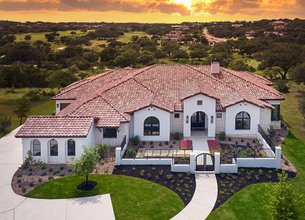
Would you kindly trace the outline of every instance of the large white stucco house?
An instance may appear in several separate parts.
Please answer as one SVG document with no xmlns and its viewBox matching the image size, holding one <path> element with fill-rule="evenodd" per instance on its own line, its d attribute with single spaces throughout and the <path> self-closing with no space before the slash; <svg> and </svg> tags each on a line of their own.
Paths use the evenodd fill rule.
<svg viewBox="0 0 305 220">
<path fill-rule="evenodd" d="M 105 144 L 115 147 L 120 146 L 124 138 L 128 139 L 137 135 L 144 141 L 169 141 L 171 133 L 180 132 L 187 138 L 192 136 L 192 131 L 205 130 L 203 134 L 212 139 L 219 133 L 223 132 L 231 136 L 257 136 L 259 124 L 266 131 L 271 127 L 280 128 L 279 108 L 284 96 L 272 87 L 272 82 L 260 76 L 247 72 L 239 72 L 220 67 L 218 62 L 207 66 L 175 65 L 154 65 L 139 69 L 130 68 L 109 70 L 104 73 L 76 82 L 64 88 L 53 98 L 56 102 L 56 116 L 33 116 L 29 118 L 17 133 L 16 137 L 22 138 L 24 158 L 29 149 L 33 152 L 34 157 L 48 163 L 69 163 L 74 158 L 78 158 L 82 153 L 84 145 L 89 146 L 93 144 Z"/>
</svg>

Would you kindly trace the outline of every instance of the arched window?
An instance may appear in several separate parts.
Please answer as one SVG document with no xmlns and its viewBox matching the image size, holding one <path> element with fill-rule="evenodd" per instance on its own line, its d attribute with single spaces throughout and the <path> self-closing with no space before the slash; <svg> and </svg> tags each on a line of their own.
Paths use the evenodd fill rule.
<svg viewBox="0 0 305 220">
<path fill-rule="evenodd" d="M 69 139 L 67 143 L 67 155 L 70 156 L 75 156 L 75 141 L 71 139 Z"/>
<path fill-rule="evenodd" d="M 250 130 L 250 123 L 251 119 L 249 114 L 248 113 L 243 111 L 244 112 L 241 112 L 236 115 L 235 124 L 235 128 L 238 130 Z"/>
<path fill-rule="evenodd" d="M 35 139 L 34 139 L 32 143 L 32 150 L 33 156 L 41 156 L 41 144 L 39 140 Z"/>
<path fill-rule="evenodd" d="M 52 139 L 51 141 L 50 139 L 50 156 L 58 156 L 58 142 L 56 140 Z"/>
<path fill-rule="evenodd" d="M 144 122 L 144 135 L 147 136 L 156 136 L 160 135 L 160 124 L 159 120 L 155 117 L 151 117 L 153 116 L 146 118 Z"/>
</svg>

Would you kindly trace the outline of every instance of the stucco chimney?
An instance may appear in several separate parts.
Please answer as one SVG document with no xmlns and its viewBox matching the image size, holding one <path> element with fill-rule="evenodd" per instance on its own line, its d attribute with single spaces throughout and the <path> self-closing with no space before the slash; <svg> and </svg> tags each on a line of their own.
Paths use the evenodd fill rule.
<svg viewBox="0 0 305 220">
<path fill-rule="evenodd" d="M 212 75 L 216 75 L 216 76 L 220 74 L 220 63 L 218 62 L 213 61 L 211 64 L 211 73 Z"/>
</svg>

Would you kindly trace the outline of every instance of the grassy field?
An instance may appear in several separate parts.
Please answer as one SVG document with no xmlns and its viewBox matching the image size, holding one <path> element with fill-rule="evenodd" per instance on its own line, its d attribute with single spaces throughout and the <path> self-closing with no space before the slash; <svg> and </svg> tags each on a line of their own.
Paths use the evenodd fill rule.
<svg viewBox="0 0 305 220">
<path fill-rule="evenodd" d="M 19 126 L 19 119 L 15 114 L 13 111 L 16 105 L 18 99 L 20 99 L 24 94 L 30 90 L 29 88 L 19 89 L 7 89 L 1 88 L 0 91 L 0 115 L 3 115 L 11 117 L 12 123 L 8 130 L 9 132 Z M 49 115 L 53 113 L 55 109 L 55 102 L 48 97 L 43 97 L 40 101 L 34 102 L 32 102 L 31 109 L 28 115 Z M 1 133 L 0 133 L 0 137 L 1 137 L 5 134 Z M 51 90 L 49 89 L 44 89 L 47 90 Z"/>
<path fill-rule="evenodd" d="M 153 37 L 152 36 L 144 32 L 128 32 L 124 33 L 124 35 L 118 38 L 117 41 L 124 43 L 130 43 L 133 36 L 143 37 L 146 36 L 149 38 Z"/>
<path fill-rule="evenodd" d="M 59 41 L 62 36 L 76 37 L 80 37 L 85 35 L 89 32 L 94 30 L 88 30 L 87 32 L 83 32 L 79 30 L 67 30 L 65 31 L 58 31 L 57 33 L 61 34 L 55 38 L 55 42 L 49 42 L 51 45 L 52 49 L 56 50 L 66 47 L 66 45 L 61 44 Z M 30 41 L 27 42 L 33 43 L 39 40 L 45 42 L 47 42 L 47 39 L 45 38 L 45 34 L 50 33 L 52 32 L 40 32 L 38 33 L 29 33 L 17 34 L 15 35 L 16 39 L 16 42 L 24 42 L 25 40 L 25 36 L 29 34 L 32 37 Z M 83 47 L 93 49 L 100 52 L 101 48 L 99 45 L 102 45 L 106 43 L 106 41 L 104 40 L 93 40 L 89 42 L 93 43 L 89 46 Z M 76 33 L 73 36 L 71 33 L 73 31 Z"/>
<path fill-rule="evenodd" d="M 88 180 L 95 180 L 98 184 L 96 188 L 90 191 L 84 191 L 78 190 L 76 186 L 84 180 L 84 177 L 72 176 L 50 181 L 33 190 L 26 196 L 33 198 L 44 198 L 53 199 L 72 198 L 97 195 L 110 193 L 116 219 L 121 220 L 130 219 L 153 220 L 153 219 L 160 220 L 168 220 L 179 212 L 184 206 L 183 202 L 177 194 L 165 187 L 145 180 L 131 177 L 116 175 L 91 175 Z"/>
<path fill-rule="evenodd" d="M 305 189 L 304 185 L 305 181 L 305 161 L 304 157 L 305 153 L 305 121 L 298 109 L 298 95 L 297 91 L 301 89 L 305 91 L 303 87 L 293 84 L 290 93 L 285 95 L 286 99 L 281 106 L 281 113 L 283 118 L 290 128 L 290 132 L 288 136 L 285 140 L 282 146 L 284 153 L 295 166 L 298 172 L 297 177 L 291 182 L 294 188 L 298 190 L 301 194 L 305 196 Z M 245 188 L 239 192 L 215 211 L 211 213 L 208 219 L 270 219 L 264 207 L 264 201 L 268 199 L 265 195 L 267 188 L 267 184 L 257 184 Z M 299 219 L 305 219 L 305 206 L 303 203 L 303 207 L 299 207 L 302 211 Z"/>
</svg>

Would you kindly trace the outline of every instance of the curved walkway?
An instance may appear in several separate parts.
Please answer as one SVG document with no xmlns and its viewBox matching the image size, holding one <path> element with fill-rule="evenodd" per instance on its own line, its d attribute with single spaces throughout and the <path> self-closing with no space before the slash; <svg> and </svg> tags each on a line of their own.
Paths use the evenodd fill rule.
<svg viewBox="0 0 305 220">
<path fill-rule="evenodd" d="M 11 187 L 11 181 L 12 177 L 22 162 L 22 147 L 21 140 L 14 137 L 19 128 L 17 128 L 6 136 L 0 139 L 0 216 L 0 220 L 39 220 L 43 219 L 48 220 L 64 220 L 87 219 L 89 215 L 91 220 L 97 219 L 114 220 L 115 218 L 110 196 L 109 194 L 75 199 L 70 199 L 50 200 L 25 198 L 14 193 Z"/>
<path fill-rule="evenodd" d="M 196 174 L 196 189 L 193 197 L 190 203 L 179 213 L 171 220 L 202 220 L 207 218 L 207 217 L 210 213 L 212 211 L 217 199 L 218 190 L 217 181 L 215 175 L 216 174 Z"/>
</svg>

